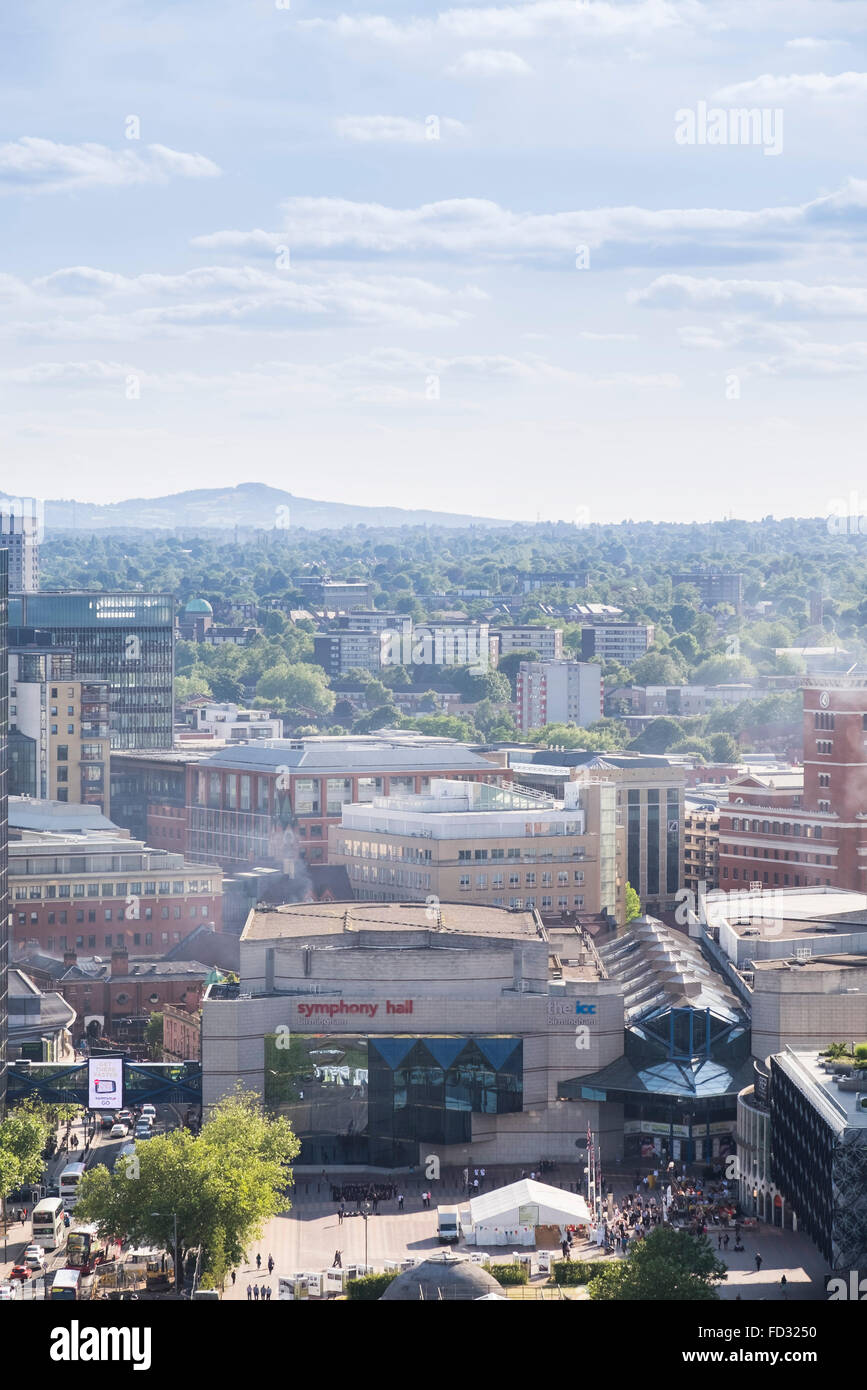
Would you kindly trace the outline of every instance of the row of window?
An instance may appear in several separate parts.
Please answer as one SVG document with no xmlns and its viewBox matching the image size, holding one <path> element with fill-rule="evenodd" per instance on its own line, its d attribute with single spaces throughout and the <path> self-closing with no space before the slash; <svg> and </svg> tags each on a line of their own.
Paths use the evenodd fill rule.
<svg viewBox="0 0 867 1390">
<path fill-rule="evenodd" d="M 735 817 L 731 820 L 731 827 L 732 833 L 738 831 L 800 837 L 819 839 L 823 838 L 823 829 L 821 825 L 813 826 L 794 823 L 753 819 L 752 821 Z"/>
<path fill-rule="evenodd" d="M 51 952 L 56 950 L 63 951 L 71 949 L 97 949 L 97 935 L 87 935 L 85 948 L 85 938 L 82 934 L 73 938 L 73 946 L 69 947 L 69 938 L 64 935 L 57 937 L 49 936 L 46 940 L 46 949 Z M 112 949 L 113 945 L 120 948 L 130 944 L 126 936 L 122 933 L 115 936 L 108 934 L 104 935 L 102 949 Z M 132 946 L 153 946 L 153 933 L 133 933 Z M 161 932 L 160 937 L 160 944 L 166 948 L 170 943 L 170 935 L 173 943 L 179 943 L 182 935 L 178 932 Z"/>
<path fill-rule="evenodd" d="M 192 894 L 212 891 L 210 881 L 204 880 L 160 881 L 157 890 L 157 881 L 105 882 L 83 882 L 28 886 L 20 884 L 15 885 L 15 899 L 48 900 L 70 898 L 110 898 L 145 897 Z"/>
<path fill-rule="evenodd" d="M 487 889 L 490 876 L 490 886 L 494 889 L 504 887 L 504 875 L 500 873 L 487 874 L 482 873 L 475 876 L 475 888 L 480 889 Z M 521 874 L 511 872 L 508 876 L 508 887 L 521 887 Z M 459 879 L 460 890 L 469 890 L 471 886 L 471 874 L 462 874 Z M 529 872 L 524 875 L 524 887 L 536 887 L 536 873 Z M 553 877 L 551 873 L 542 873 L 540 877 L 541 887 L 553 887 Z M 569 882 L 569 873 L 563 872 L 557 875 L 557 886 L 567 886 Z M 574 884 L 584 885 L 584 871 L 574 871 Z"/>
<path fill-rule="evenodd" d="M 739 856 L 756 859 L 761 858 L 779 860 L 809 863 L 811 862 L 829 864 L 833 863 L 831 855 L 816 854 L 812 856 L 795 851 L 783 851 L 781 855 L 779 850 L 766 848 L 762 851 L 748 846 L 734 846 L 720 845 L 720 854 L 729 854 L 735 857 Z"/>
<path fill-rule="evenodd" d="M 803 875 L 803 882 L 800 874 L 795 874 L 793 886 L 806 886 L 810 884 L 830 886 L 830 879 L 826 878 L 822 880 L 815 876 L 811 881 L 808 876 Z M 744 868 L 743 881 L 748 882 L 755 881 L 756 875 Z M 790 876 L 787 872 L 782 875 L 783 886 L 788 886 L 790 882 Z M 761 881 L 766 884 L 770 882 L 768 871 L 763 871 Z M 776 871 L 773 875 L 773 884 L 780 885 L 780 874 Z M 733 868 L 731 877 L 735 880 L 739 880 L 739 869 Z M 722 879 L 729 878 L 728 868 L 724 866 L 722 872 Z"/>
<path fill-rule="evenodd" d="M 102 920 L 106 922 L 143 919 L 149 921 L 154 919 L 154 909 L 147 907 L 143 911 L 116 909 L 104 908 Z M 206 905 L 189 905 L 188 916 L 192 919 L 207 919 L 210 911 Z M 182 914 L 181 906 L 177 905 L 171 911 L 166 905 L 160 909 L 160 919 L 167 920 L 171 917 L 180 921 Z M 50 910 L 47 914 L 47 925 L 54 925 L 57 918 L 61 925 L 66 925 L 68 917 L 66 909 L 56 913 Z M 28 922 L 28 914 L 20 911 L 17 915 L 17 925 L 26 926 Z M 30 925 L 40 925 L 40 914 L 32 910 L 29 914 Z M 97 919 L 97 910 L 89 910 L 86 917 L 87 923 L 95 923 Z M 76 910 L 75 921 L 82 924 L 85 920 L 85 910 Z"/>
</svg>

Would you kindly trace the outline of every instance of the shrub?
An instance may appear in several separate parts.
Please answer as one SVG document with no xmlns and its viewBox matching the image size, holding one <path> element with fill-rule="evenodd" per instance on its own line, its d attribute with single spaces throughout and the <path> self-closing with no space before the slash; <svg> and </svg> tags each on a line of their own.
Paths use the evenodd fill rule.
<svg viewBox="0 0 867 1390">
<path fill-rule="evenodd" d="M 867 1042 L 857 1043 L 855 1047 L 855 1056 L 858 1061 L 867 1061 Z"/>
<path fill-rule="evenodd" d="M 528 1270 L 522 1265 L 514 1263 L 510 1264 L 488 1265 L 483 1266 L 497 1281 L 501 1286 L 516 1285 L 522 1285 L 528 1283 Z"/>
<path fill-rule="evenodd" d="M 347 1296 L 350 1301 L 375 1301 L 379 1299 L 384 1291 L 396 1276 L 392 1271 L 364 1276 L 358 1279 L 347 1281 Z"/>
<path fill-rule="evenodd" d="M 566 1286 L 587 1284 L 599 1272 L 600 1266 L 598 1262 L 576 1261 L 559 1260 L 552 1263 L 552 1272 L 555 1283 Z"/>
</svg>

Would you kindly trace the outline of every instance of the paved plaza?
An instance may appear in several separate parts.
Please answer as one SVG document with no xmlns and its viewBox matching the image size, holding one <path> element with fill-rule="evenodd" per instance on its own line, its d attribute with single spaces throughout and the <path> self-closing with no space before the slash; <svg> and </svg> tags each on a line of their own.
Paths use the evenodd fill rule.
<svg viewBox="0 0 867 1390">
<path fill-rule="evenodd" d="M 396 1201 L 380 1202 L 378 1215 L 345 1217 L 340 1223 L 329 1180 L 298 1173 L 292 1209 L 272 1220 L 249 1253 L 251 1258 L 238 1268 L 235 1287 L 228 1282 L 223 1298 L 247 1300 L 247 1283 L 272 1284 L 272 1300 L 277 1298 L 279 1278 L 330 1268 L 339 1249 L 343 1266 L 365 1263 L 365 1226 L 367 1238 L 367 1264 L 381 1271 L 388 1260 L 400 1260 L 410 1256 L 422 1257 L 441 1248 L 437 1235 L 436 1203 L 463 1203 L 466 1193 L 456 1175 L 438 1184 L 414 1177 L 395 1181 L 406 1202 L 400 1212 Z M 731 1274 L 720 1290 L 722 1299 L 781 1301 L 780 1279 L 784 1273 L 788 1283 L 784 1301 L 824 1299 L 824 1263 L 807 1239 L 799 1234 L 762 1225 L 757 1231 L 743 1232 L 744 1253 L 717 1251 L 715 1231 L 709 1237 L 715 1252 L 727 1265 Z M 595 1243 L 573 1245 L 573 1259 L 601 1259 Z M 485 1191 L 517 1179 L 519 1170 L 488 1177 Z M 510 1247 L 495 1247 L 489 1251 L 496 1261 L 511 1258 Z M 574 1187 L 559 1174 L 541 1176 L 555 1186 Z M 432 1192 L 432 1210 L 422 1208 L 421 1191 L 428 1187 Z M 615 1180 L 613 1187 L 616 1200 L 631 1187 L 622 1180 Z M 359 1180 L 359 1174 L 332 1174 L 332 1181 Z M 269 1278 L 266 1266 L 269 1254 L 275 1259 L 273 1275 Z M 760 1274 L 755 1271 L 755 1253 L 764 1259 Z M 255 1254 L 262 1254 L 262 1271 L 256 1271 Z M 380 1174 L 372 1176 L 375 1181 L 393 1180 Z"/>
</svg>

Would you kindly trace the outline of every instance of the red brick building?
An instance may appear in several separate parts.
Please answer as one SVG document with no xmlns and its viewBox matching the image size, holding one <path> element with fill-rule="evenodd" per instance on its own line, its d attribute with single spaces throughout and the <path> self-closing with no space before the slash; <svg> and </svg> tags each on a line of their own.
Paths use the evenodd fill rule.
<svg viewBox="0 0 867 1390">
<path fill-rule="evenodd" d="M 806 679 L 803 691 L 803 785 L 782 785 L 788 779 L 744 777 L 730 787 L 728 800 L 720 808 L 720 888 L 732 890 L 754 882 L 770 888 L 821 885 L 864 892 L 867 878 L 867 677 L 823 675 Z"/>
</svg>

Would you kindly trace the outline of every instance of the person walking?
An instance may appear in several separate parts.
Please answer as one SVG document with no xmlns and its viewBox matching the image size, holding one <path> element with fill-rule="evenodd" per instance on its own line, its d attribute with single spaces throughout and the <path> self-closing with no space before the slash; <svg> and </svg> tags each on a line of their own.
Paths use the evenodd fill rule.
<svg viewBox="0 0 867 1390">
<path fill-rule="evenodd" d="M 236 1271 L 232 1269 L 231 1276 L 231 1281 L 234 1288 L 236 1281 Z"/>
<path fill-rule="evenodd" d="M 270 1277 L 273 1273 L 274 1265 L 275 1263 L 273 1257 L 273 1255 L 269 1254 L 267 1265 L 268 1265 L 268 1272 Z"/>
<path fill-rule="evenodd" d="M 254 1301 L 259 1301 L 259 1288 L 258 1284 L 254 1284 L 253 1289 Z"/>
<path fill-rule="evenodd" d="M 785 1274 L 783 1274 L 780 1281 L 781 1293 L 784 1300 L 787 1296 L 787 1291 L 788 1283 L 787 1278 Z"/>
<path fill-rule="evenodd" d="M 754 1259 L 755 1259 L 756 1273 L 760 1272 L 763 1261 L 763 1257 L 758 1253 L 756 1253 Z"/>
<path fill-rule="evenodd" d="M 262 1258 L 259 1252 L 256 1257 L 256 1261 L 257 1271 L 261 1269 Z"/>
<path fill-rule="evenodd" d="M 404 1207 L 404 1198 L 403 1194 L 398 1194 L 397 1201 L 398 1206 L 398 1210 L 402 1211 Z"/>
<path fill-rule="evenodd" d="M 271 1301 L 272 1294 L 272 1290 L 270 1284 L 267 1287 L 267 1301 Z"/>
<path fill-rule="evenodd" d="M 723 1247 L 726 1252 L 729 1246 L 730 1237 L 728 1233 L 725 1233 L 723 1240 Z"/>
<path fill-rule="evenodd" d="M 335 1250 L 332 1268 L 342 1268 L 342 1257 L 340 1249 Z"/>
<path fill-rule="evenodd" d="M 252 1302 L 252 1286 L 248 1281 L 247 1290 L 247 1300 Z"/>
<path fill-rule="evenodd" d="M 344 1215 L 344 1211 L 342 1205 L 338 1210 L 338 1224 L 341 1225 L 343 1224 Z"/>
</svg>

